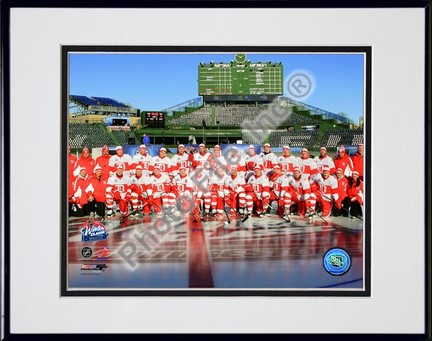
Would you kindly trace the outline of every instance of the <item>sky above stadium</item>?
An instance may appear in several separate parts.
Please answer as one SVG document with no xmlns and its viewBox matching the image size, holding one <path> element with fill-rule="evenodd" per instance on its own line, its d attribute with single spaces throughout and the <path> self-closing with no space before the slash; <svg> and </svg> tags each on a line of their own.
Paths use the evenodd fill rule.
<svg viewBox="0 0 432 341">
<path fill-rule="evenodd" d="M 235 59 L 235 53 L 224 54 L 204 53 L 125 54 L 115 53 L 82 54 L 74 53 L 70 55 L 69 83 L 70 94 L 76 95 L 108 97 L 130 105 L 141 110 L 162 110 L 194 98 L 198 98 L 198 66 L 200 62 L 229 62 Z M 333 113 L 345 112 L 348 117 L 358 124 L 360 117 L 364 115 L 364 72 L 365 58 L 363 54 L 300 54 L 284 53 L 264 54 L 246 53 L 246 58 L 252 62 L 281 62 L 283 66 L 283 95 Z M 290 95 L 290 83 L 294 74 L 304 72 L 310 79 L 312 83 L 312 89 L 307 96 L 296 98 Z"/>
</svg>

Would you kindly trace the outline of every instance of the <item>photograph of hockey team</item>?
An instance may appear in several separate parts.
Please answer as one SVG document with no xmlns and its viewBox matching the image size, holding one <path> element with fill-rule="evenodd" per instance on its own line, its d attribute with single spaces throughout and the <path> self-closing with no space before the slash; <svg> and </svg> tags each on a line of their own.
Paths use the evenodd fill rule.
<svg viewBox="0 0 432 341">
<path fill-rule="evenodd" d="M 236 53 L 69 53 L 68 75 L 67 150 L 68 203 L 64 245 L 67 256 L 64 260 L 67 289 L 71 291 L 126 289 L 144 293 L 149 289 L 164 290 L 259 290 L 340 292 L 361 293 L 366 291 L 366 273 L 367 201 L 366 184 L 369 180 L 364 159 L 367 152 L 365 121 L 370 119 L 366 112 L 366 53 L 257 53 L 240 51 Z"/>
</svg>

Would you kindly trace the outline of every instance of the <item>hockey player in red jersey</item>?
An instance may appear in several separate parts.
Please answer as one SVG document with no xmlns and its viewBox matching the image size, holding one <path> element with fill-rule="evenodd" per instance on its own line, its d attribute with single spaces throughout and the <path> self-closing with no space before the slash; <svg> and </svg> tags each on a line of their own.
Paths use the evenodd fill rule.
<svg viewBox="0 0 432 341">
<path fill-rule="evenodd" d="M 273 168 L 273 172 L 271 172 L 267 174 L 269 178 L 270 190 L 269 207 L 267 211 L 267 214 L 269 214 L 270 206 L 275 200 L 278 204 L 278 212 L 281 216 L 284 212 L 283 205 L 282 206 L 282 201 L 278 200 L 280 199 L 280 194 L 282 187 L 283 180 L 287 177 L 283 174 L 280 166 L 276 164 Z"/>
<path fill-rule="evenodd" d="M 358 146 L 358 150 L 357 151 L 352 157 L 353 170 L 358 172 L 360 180 L 363 181 L 363 177 L 364 159 L 364 148 L 363 144 L 359 144 Z"/>
<path fill-rule="evenodd" d="M 347 179 L 349 183 L 347 192 L 350 203 L 350 208 L 349 210 L 351 218 L 354 218 L 362 215 L 363 195 L 363 182 L 360 180 L 358 171 L 354 171 L 351 178 Z"/>
<path fill-rule="evenodd" d="M 331 176 L 336 170 L 335 165 L 332 158 L 328 156 L 326 147 L 321 147 L 320 150 L 320 155 L 315 157 L 313 160 L 316 162 L 319 174 L 323 172 L 323 167 L 326 166 L 329 168 Z"/>
<path fill-rule="evenodd" d="M 77 176 L 69 182 L 69 201 L 70 215 L 82 217 L 87 213 L 87 205 L 88 201 L 85 189 L 87 185 L 87 177 L 88 179 L 86 168 L 78 165 L 77 172 Z"/>
<path fill-rule="evenodd" d="M 314 176 L 319 173 L 318 170 L 317 165 L 315 161 L 309 157 L 309 152 L 307 148 L 302 148 L 300 155 L 300 156 L 297 160 L 297 165 L 300 169 L 302 174 L 302 178 L 305 180 L 313 179 Z"/>
<path fill-rule="evenodd" d="M 211 193 L 211 200 L 210 207 L 212 215 L 221 214 L 224 212 L 225 201 L 230 206 L 229 195 L 229 191 L 226 182 L 228 181 L 227 177 L 228 178 L 223 167 L 219 166 L 216 171 L 214 175 L 210 177 L 209 182 L 209 189 Z"/>
<path fill-rule="evenodd" d="M 85 190 L 88 200 L 88 210 L 91 218 L 93 217 L 97 218 L 102 217 L 102 219 L 105 215 L 106 190 L 108 178 L 103 176 L 103 170 L 100 165 L 96 165 L 94 169 L 94 174 L 89 177 L 87 181 L 87 185 Z"/>
<path fill-rule="evenodd" d="M 337 202 L 339 198 L 338 188 L 338 184 L 336 178 L 330 175 L 330 168 L 326 165 L 322 167 L 322 171 L 321 175 L 316 182 L 317 186 L 317 202 L 321 204 L 322 210 L 322 217 L 327 217 L 331 215 L 333 203 Z"/>
<path fill-rule="evenodd" d="M 139 148 L 139 153 L 134 155 L 132 161 L 133 159 L 133 169 L 136 170 L 138 165 L 142 166 L 141 167 L 142 174 L 145 176 L 149 176 L 152 171 L 153 171 L 152 164 L 152 158 L 149 154 L 147 148 L 143 143 Z"/>
<path fill-rule="evenodd" d="M 110 176 L 115 174 L 117 171 L 119 165 L 123 170 L 125 176 L 129 176 L 133 163 L 132 157 L 128 154 L 125 154 L 122 147 L 118 146 L 114 149 L 116 150 L 116 154 L 111 156 L 109 160 Z"/>
<path fill-rule="evenodd" d="M 336 168 L 340 168 L 345 176 L 350 177 L 352 173 L 353 167 L 352 161 L 351 159 L 346 152 L 346 150 L 343 145 L 338 148 L 338 155 L 335 157 L 334 162 Z"/>
<path fill-rule="evenodd" d="M 162 147 L 161 149 L 160 147 L 159 153 L 158 155 L 152 158 L 152 160 L 151 167 L 156 168 L 154 167 L 158 167 L 160 171 L 160 173 L 168 175 L 171 173 L 171 159 L 167 156 L 167 152 L 166 148 Z"/>
<path fill-rule="evenodd" d="M 271 152 L 270 148 L 271 148 L 270 144 L 269 143 L 265 143 L 263 147 L 264 147 L 264 149 L 260 154 L 261 159 L 262 157 L 263 163 L 263 174 L 265 175 L 273 169 L 274 165 L 278 164 L 278 159 L 275 153 Z"/>
<path fill-rule="evenodd" d="M 225 183 L 229 191 L 230 203 L 230 211 L 231 215 L 235 216 L 237 211 L 244 213 L 244 209 L 246 208 L 246 193 L 244 188 L 246 184 L 244 177 L 238 173 L 237 169 L 234 165 L 231 169 L 231 174 L 227 178 L 226 183 Z"/>
<path fill-rule="evenodd" d="M 183 144 L 179 144 L 177 148 L 177 154 L 174 155 L 171 159 L 171 174 L 176 177 L 179 173 L 180 168 L 185 168 L 186 174 L 189 174 L 190 170 L 190 163 L 189 156 L 185 151 L 185 147 Z"/>
<path fill-rule="evenodd" d="M 147 188 L 148 195 L 153 197 L 153 208 L 154 212 L 158 215 L 162 215 L 164 213 L 171 214 L 175 213 L 175 195 L 172 191 L 172 184 L 168 174 L 162 173 L 160 167 L 157 165 L 155 165 L 152 176 L 150 176 L 150 180 L 148 190 Z"/>
<path fill-rule="evenodd" d="M 282 173 L 286 176 L 292 176 L 294 167 L 297 165 L 297 161 L 296 157 L 291 154 L 291 152 L 290 147 L 286 145 L 287 146 L 283 146 L 283 154 L 277 158 L 279 164 L 281 168 Z"/>
<path fill-rule="evenodd" d="M 270 186 L 268 178 L 263 173 L 260 166 L 256 165 L 254 169 L 254 174 L 249 179 L 245 187 L 246 191 L 246 201 L 249 215 L 252 214 L 254 206 L 257 214 L 258 214 L 260 218 L 264 216 L 269 204 L 270 192 Z"/>
<path fill-rule="evenodd" d="M 75 169 L 75 165 L 77 161 L 77 157 L 71 153 L 71 148 L 69 147 L 68 161 L 69 165 L 69 181 L 71 181 L 73 180 L 75 176 L 73 173 L 74 169 Z"/>
<path fill-rule="evenodd" d="M 109 153 L 109 149 L 105 144 L 102 148 L 102 154 L 96 158 L 95 163 L 96 161 L 96 165 L 99 165 L 102 169 L 102 176 L 103 178 L 107 178 L 110 176 L 109 161 L 111 157 L 111 155 Z"/>
<path fill-rule="evenodd" d="M 94 168 L 96 164 L 94 159 L 90 156 L 90 152 L 88 148 L 84 147 L 82 150 L 82 153 L 80 157 L 75 164 L 75 166 L 74 175 L 77 176 L 79 171 L 80 166 L 81 167 L 85 167 L 88 175 L 92 174 Z"/>
<path fill-rule="evenodd" d="M 119 208 L 122 218 L 127 216 L 129 212 L 128 204 L 131 198 L 131 188 L 132 182 L 130 177 L 125 175 L 122 163 L 118 163 L 114 175 L 109 178 L 107 183 L 106 192 L 106 199 L 107 217 L 109 218 L 114 216 L 115 214 L 113 210 L 114 202 L 116 202 Z"/>
<path fill-rule="evenodd" d="M 348 216 L 349 203 L 348 192 L 347 194 L 348 188 L 348 180 L 343 174 L 343 173 L 342 169 L 338 168 L 335 173 L 335 177 L 337 181 L 338 185 L 338 199 L 335 201 L 333 209 L 333 215 L 336 216 L 340 216 L 341 214 L 344 216 Z"/>
</svg>

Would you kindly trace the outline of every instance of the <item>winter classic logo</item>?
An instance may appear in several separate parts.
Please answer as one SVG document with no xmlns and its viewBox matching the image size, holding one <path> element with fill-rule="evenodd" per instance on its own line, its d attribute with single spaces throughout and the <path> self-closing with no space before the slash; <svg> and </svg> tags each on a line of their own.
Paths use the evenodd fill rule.
<svg viewBox="0 0 432 341">
<path fill-rule="evenodd" d="M 109 234 L 106 230 L 105 226 L 101 223 L 97 221 L 93 221 L 90 225 L 87 221 L 81 228 L 82 241 L 85 242 L 97 240 L 104 240 L 108 238 Z"/>
<path fill-rule="evenodd" d="M 326 253 L 323 258 L 323 265 L 326 271 L 330 274 L 336 276 L 340 276 L 348 272 L 351 266 L 351 258 L 347 251 L 341 248 L 335 248 L 329 249 Z"/>
</svg>

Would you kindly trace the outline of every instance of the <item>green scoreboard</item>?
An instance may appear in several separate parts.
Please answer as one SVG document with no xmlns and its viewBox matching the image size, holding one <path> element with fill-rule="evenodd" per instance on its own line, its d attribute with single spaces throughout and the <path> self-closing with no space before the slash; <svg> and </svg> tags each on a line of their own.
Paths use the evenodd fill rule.
<svg viewBox="0 0 432 341">
<path fill-rule="evenodd" d="M 202 96 L 211 95 L 283 95 L 283 66 L 281 63 L 263 62 L 252 62 L 247 60 L 245 54 L 236 54 L 235 60 L 228 63 L 224 62 L 216 63 L 212 62 L 208 63 L 201 63 L 198 67 L 198 94 Z"/>
</svg>

